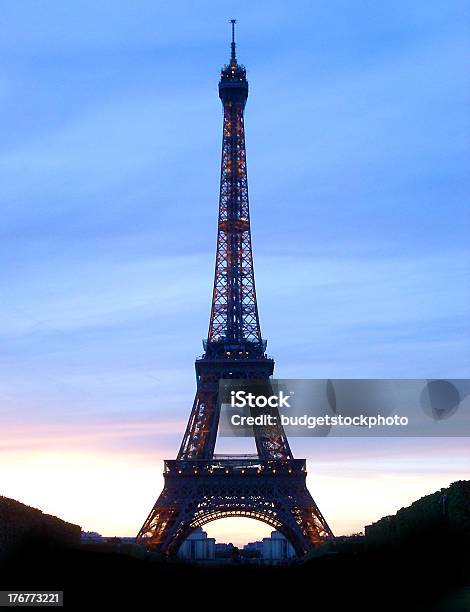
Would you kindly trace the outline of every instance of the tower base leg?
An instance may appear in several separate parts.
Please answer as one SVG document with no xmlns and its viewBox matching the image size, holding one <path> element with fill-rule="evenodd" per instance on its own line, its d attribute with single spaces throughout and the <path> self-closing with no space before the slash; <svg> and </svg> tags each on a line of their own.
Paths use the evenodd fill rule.
<svg viewBox="0 0 470 612">
<path fill-rule="evenodd" d="M 182 543 L 194 529 L 214 520 L 229 517 L 248 517 L 264 522 L 283 534 L 292 545 L 298 556 L 304 556 L 310 548 L 319 546 L 334 536 L 306 486 L 305 461 L 296 459 L 279 462 L 254 460 L 246 462 L 229 460 L 219 461 L 184 461 L 174 460 L 165 462 L 165 486 L 137 537 L 139 542 L 166 555 L 175 555 Z"/>
</svg>

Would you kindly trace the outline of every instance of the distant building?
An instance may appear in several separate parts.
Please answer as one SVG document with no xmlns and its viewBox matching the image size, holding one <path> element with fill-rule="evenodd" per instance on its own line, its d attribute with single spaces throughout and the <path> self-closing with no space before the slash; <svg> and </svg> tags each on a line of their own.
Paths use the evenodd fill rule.
<svg viewBox="0 0 470 612">
<path fill-rule="evenodd" d="M 263 557 L 263 542 L 261 541 L 254 541 L 256 542 L 251 542 L 247 544 L 243 547 L 243 552 L 249 554 L 247 555 L 255 556 L 261 558 Z"/>
<path fill-rule="evenodd" d="M 102 535 L 96 532 L 91 532 L 82 531 L 81 534 L 81 543 L 83 544 L 96 543 L 100 543 L 104 541 L 105 539 Z"/>
<path fill-rule="evenodd" d="M 216 558 L 227 558 L 231 556 L 232 556 L 235 546 L 231 543 L 215 543 L 215 554 Z"/>
<path fill-rule="evenodd" d="M 121 544 L 129 545 L 136 544 L 136 537 L 134 536 L 124 536 L 119 538 Z"/>
<path fill-rule="evenodd" d="M 136 540 L 135 536 L 124 537 L 120 536 L 104 536 L 99 533 L 95 532 L 89 532 L 81 531 L 81 544 L 111 544 L 116 546 L 125 545 L 132 545 L 136 544 Z"/>
<path fill-rule="evenodd" d="M 215 538 L 207 538 L 207 533 L 202 530 L 202 528 L 198 528 L 194 530 L 182 544 L 178 552 L 178 556 L 180 559 L 200 561 L 215 560 Z"/>
<path fill-rule="evenodd" d="M 234 563 L 253 563 L 280 564 L 286 562 L 295 556 L 295 552 L 292 546 L 282 534 L 276 531 L 271 532 L 271 537 L 246 544 L 241 551 L 231 543 L 216 543 L 214 538 L 209 538 L 202 528 L 198 528 L 184 541 L 178 552 L 179 559 L 199 561 L 216 561 L 221 564 Z"/>
<path fill-rule="evenodd" d="M 263 538 L 263 550 L 262 554 L 264 562 L 270 564 L 276 564 L 285 562 L 295 557 L 295 550 L 285 537 L 279 531 L 273 531 L 270 538 Z"/>
</svg>

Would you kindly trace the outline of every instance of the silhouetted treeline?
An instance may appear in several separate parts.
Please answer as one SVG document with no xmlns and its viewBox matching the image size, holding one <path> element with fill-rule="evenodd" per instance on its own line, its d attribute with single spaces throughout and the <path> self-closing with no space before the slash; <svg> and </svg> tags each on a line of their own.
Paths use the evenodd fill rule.
<svg viewBox="0 0 470 612">
<path fill-rule="evenodd" d="M 21 555 L 26 551 L 36 548 L 52 548 L 73 546 L 78 547 L 80 543 L 81 527 L 67 522 L 59 518 L 51 515 L 45 514 L 40 510 L 26 505 L 12 499 L 0 496 L 0 559 L 6 559 L 16 555 Z"/>
<path fill-rule="evenodd" d="M 470 481 L 458 481 L 439 491 L 421 498 L 413 503 L 408 507 L 400 509 L 395 515 L 385 517 L 365 528 L 365 537 L 366 545 L 369 549 L 384 547 L 400 547 L 409 545 L 418 540 L 423 541 L 430 538 L 435 544 L 449 540 L 454 540 L 466 545 L 470 545 Z"/>
</svg>

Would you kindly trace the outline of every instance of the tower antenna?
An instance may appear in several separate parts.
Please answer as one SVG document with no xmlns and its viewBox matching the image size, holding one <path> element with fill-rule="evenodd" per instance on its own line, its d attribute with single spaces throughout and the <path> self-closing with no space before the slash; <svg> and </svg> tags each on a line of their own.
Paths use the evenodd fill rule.
<svg viewBox="0 0 470 612">
<path fill-rule="evenodd" d="M 232 65 L 237 63 L 236 57 L 236 53 L 235 48 L 236 50 L 235 35 L 235 25 L 238 21 L 235 19 L 231 19 L 230 21 L 232 29 L 231 53 L 231 61 Z"/>
</svg>

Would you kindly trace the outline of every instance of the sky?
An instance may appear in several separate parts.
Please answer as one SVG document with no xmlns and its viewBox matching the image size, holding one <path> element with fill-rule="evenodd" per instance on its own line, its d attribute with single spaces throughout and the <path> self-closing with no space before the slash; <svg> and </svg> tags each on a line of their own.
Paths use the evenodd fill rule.
<svg viewBox="0 0 470 612">
<path fill-rule="evenodd" d="M 229 18 L 238 18 L 238 59 L 246 65 L 250 89 L 246 112 L 247 155 L 256 279 L 262 330 L 276 363 L 276 376 L 287 378 L 447 378 L 468 376 L 470 356 L 468 211 L 469 115 L 469 8 L 466 2 L 341 0 L 244 2 L 208 1 L 160 3 L 149 0 L 55 1 L 3 0 L 0 21 L 0 202 L 1 311 L 0 328 L 0 492 L 103 534 L 135 535 L 162 488 L 162 460 L 176 455 L 195 393 L 194 358 L 202 353 L 201 340 L 207 333 L 215 253 L 222 110 L 217 93 L 219 70 L 229 57 Z M 469 438 L 340 440 L 292 439 L 294 455 L 308 458 L 310 490 L 336 534 L 363 530 L 364 525 L 470 473 Z M 207 531 L 221 540 L 242 543 L 270 532 L 256 521 L 227 519 L 207 525 Z"/>
</svg>

